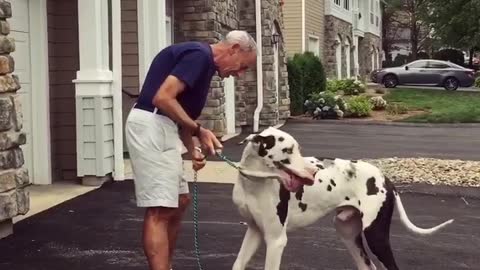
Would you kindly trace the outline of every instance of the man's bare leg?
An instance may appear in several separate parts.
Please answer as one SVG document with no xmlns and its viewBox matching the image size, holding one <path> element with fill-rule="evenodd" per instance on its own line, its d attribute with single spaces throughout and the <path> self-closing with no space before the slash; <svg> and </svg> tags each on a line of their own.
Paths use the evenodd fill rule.
<svg viewBox="0 0 480 270">
<path fill-rule="evenodd" d="M 189 205 L 191 200 L 189 194 L 180 194 L 179 197 L 179 207 L 176 212 L 174 216 L 170 220 L 168 227 L 169 250 L 169 259 L 170 267 L 172 267 L 172 261 L 176 244 L 178 233 L 180 229 L 181 221 L 185 212 Z"/>
<path fill-rule="evenodd" d="M 170 270 L 169 259 L 169 246 L 168 225 L 170 221 L 176 213 L 177 208 L 153 207 L 155 208 L 147 208 L 145 213 L 143 238 L 144 250 L 146 256 L 151 270 Z"/>
</svg>

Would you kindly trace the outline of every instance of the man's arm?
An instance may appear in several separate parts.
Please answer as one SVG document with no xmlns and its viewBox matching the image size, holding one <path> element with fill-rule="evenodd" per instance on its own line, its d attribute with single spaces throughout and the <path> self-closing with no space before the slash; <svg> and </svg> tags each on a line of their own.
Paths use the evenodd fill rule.
<svg viewBox="0 0 480 270">
<path fill-rule="evenodd" d="M 185 90 L 186 85 L 182 81 L 178 79 L 173 75 L 168 76 L 155 95 L 152 102 L 154 106 L 160 109 L 171 118 L 176 122 L 180 124 L 183 130 L 188 131 L 192 134 L 192 131 L 196 129 L 197 123 L 189 117 L 177 100 L 176 97 Z"/>
</svg>

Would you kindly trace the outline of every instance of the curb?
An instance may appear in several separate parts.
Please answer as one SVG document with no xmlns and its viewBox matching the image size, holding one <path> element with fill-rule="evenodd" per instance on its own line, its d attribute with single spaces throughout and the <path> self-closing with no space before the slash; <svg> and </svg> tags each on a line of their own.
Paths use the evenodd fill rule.
<svg viewBox="0 0 480 270">
<path fill-rule="evenodd" d="M 421 183 L 394 183 L 398 191 L 401 193 L 417 194 L 424 195 L 443 196 L 460 197 L 480 200 L 480 187 L 465 187 L 457 186 L 437 185 L 433 185 Z"/>
<path fill-rule="evenodd" d="M 320 124 L 324 123 L 328 124 L 345 125 L 362 125 L 369 126 L 367 125 L 388 126 L 411 127 L 429 127 L 433 128 L 437 127 L 452 128 L 480 128 L 480 123 L 439 123 L 435 124 L 429 123 L 412 123 L 396 122 L 392 122 L 369 120 L 364 121 L 358 120 L 333 120 L 327 119 L 319 120 L 307 119 L 293 118 L 289 118 L 287 123 L 313 123 Z"/>
</svg>

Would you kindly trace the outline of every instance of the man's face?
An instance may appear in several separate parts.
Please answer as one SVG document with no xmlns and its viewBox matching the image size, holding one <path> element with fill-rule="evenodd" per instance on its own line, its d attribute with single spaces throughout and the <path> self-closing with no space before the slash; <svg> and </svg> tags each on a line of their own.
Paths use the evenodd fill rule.
<svg viewBox="0 0 480 270">
<path fill-rule="evenodd" d="M 233 45 L 227 45 L 229 46 L 224 55 L 219 59 L 218 63 L 218 72 L 220 77 L 225 78 L 232 76 L 237 77 L 241 75 L 249 68 L 255 66 L 256 62 L 256 53 L 253 51 L 242 51 L 237 43 Z"/>
</svg>

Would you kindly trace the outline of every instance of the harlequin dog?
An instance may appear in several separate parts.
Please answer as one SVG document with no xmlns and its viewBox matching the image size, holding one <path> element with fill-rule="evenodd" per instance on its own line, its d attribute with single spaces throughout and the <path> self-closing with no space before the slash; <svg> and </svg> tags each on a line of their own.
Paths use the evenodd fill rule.
<svg viewBox="0 0 480 270">
<path fill-rule="evenodd" d="M 399 269 L 393 256 L 389 241 L 389 232 L 393 210 L 396 205 L 402 223 L 412 232 L 422 235 L 431 234 L 454 221 L 450 220 L 432 228 L 425 229 L 415 226 L 408 218 L 399 195 L 392 184 L 377 167 L 365 162 L 336 159 L 325 159 L 302 156 L 298 142 L 290 135 L 278 129 L 270 127 L 257 135 L 253 133 L 242 142 L 248 142 L 244 149 L 240 163 L 239 177 L 233 189 L 233 200 L 242 215 L 247 221 L 248 227 L 237 258 L 233 266 L 233 270 L 244 270 L 263 239 L 266 244 L 265 270 L 280 270 L 282 253 L 287 243 L 287 232 L 309 225 L 331 212 L 335 211 L 334 225 L 339 236 L 346 246 L 358 269 L 371 270 L 376 268 L 366 252 L 366 245 L 387 270 Z M 367 239 L 365 244 L 363 238 Z"/>
</svg>

